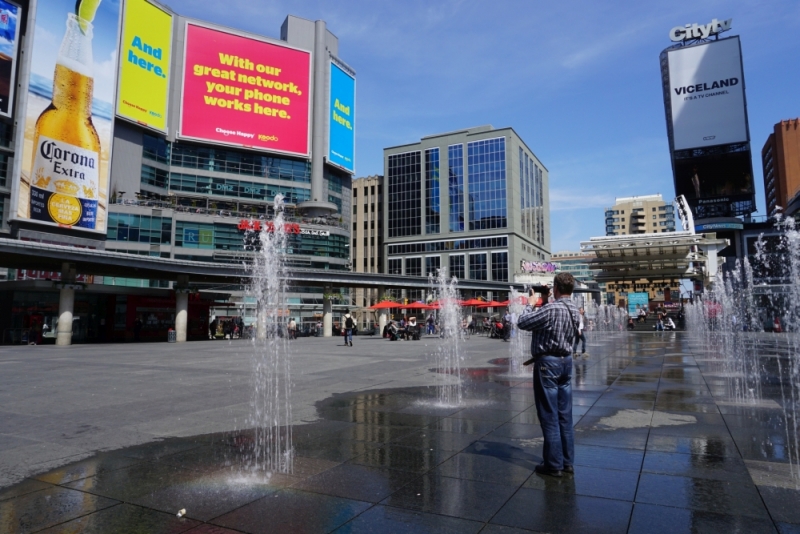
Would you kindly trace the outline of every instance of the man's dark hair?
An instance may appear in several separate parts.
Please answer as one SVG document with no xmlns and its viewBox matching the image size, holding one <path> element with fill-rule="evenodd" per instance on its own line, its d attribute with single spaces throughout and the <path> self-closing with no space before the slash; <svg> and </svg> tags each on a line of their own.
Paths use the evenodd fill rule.
<svg viewBox="0 0 800 534">
<path fill-rule="evenodd" d="M 554 279 L 554 285 L 561 295 L 572 295 L 575 284 L 575 279 L 571 273 L 567 272 L 563 272 L 556 275 Z"/>
</svg>

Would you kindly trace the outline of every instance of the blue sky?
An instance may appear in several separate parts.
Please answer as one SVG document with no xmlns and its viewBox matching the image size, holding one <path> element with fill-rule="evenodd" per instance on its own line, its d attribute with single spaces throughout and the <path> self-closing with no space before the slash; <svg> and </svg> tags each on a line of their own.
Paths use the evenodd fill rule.
<svg viewBox="0 0 800 534">
<path fill-rule="evenodd" d="M 556 2 L 541 1 L 413 0 L 394 1 L 358 0 L 228 0 L 216 3 L 174 0 L 168 4 L 179 13 L 278 38 L 280 25 L 287 14 L 325 21 L 339 40 L 339 56 L 357 70 L 356 175 L 383 174 L 382 148 L 416 141 L 426 135 L 484 124 L 515 129 L 550 171 L 552 251 L 578 249 L 580 241 L 604 233 L 603 208 L 613 204 L 615 197 L 659 193 L 669 200 L 674 195 L 668 151 L 658 56 L 661 50 L 671 44 L 667 34 L 673 26 L 733 18 L 731 35 L 741 35 L 758 206 L 764 214 L 764 199 L 759 152 L 776 121 L 800 116 L 800 3 L 796 0 L 695 0 L 602 2 L 563 0 Z"/>
</svg>

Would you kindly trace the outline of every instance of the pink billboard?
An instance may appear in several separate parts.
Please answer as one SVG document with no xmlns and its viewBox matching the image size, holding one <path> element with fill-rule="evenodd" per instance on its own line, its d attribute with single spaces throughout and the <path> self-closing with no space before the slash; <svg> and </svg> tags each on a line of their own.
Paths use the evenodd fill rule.
<svg viewBox="0 0 800 534">
<path fill-rule="evenodd" d="M 180 137 L 305 156 L 310 153 L 310 52 L 295 49 L 193 24 L 187 23 L 186 28 Z"/>
</svg>

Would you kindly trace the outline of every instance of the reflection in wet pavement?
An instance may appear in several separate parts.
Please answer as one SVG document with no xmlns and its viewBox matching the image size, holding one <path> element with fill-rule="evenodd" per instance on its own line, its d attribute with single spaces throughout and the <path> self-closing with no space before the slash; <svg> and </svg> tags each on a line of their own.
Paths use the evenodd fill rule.
<svg viewBox="0 0 800 534">
<path fill-rule="evenodd" d="M 96 455 L 0 490 L 0 532 L 166 532 L 173 533 L 280 532 L 451 532 L 455 533 L 568 532 L 800 532 L 800 486 L 792 459 L 795 440 L 787 439 L 787 420 L 781 409 L 780 375 L 767 356 L 761 402 L 748 404 L 734 402 L 722 358 L 712 349 L 693 350 L 697 343 L 689 335 L 605 334 L 590 340 L 590 359 L 575 362 L 573 387 L 576 440 L 576 474 L 557 479 L 533 474 L 541 458 L 541 436 L 529 378 L 509 375 L 507 358 L 487 358 L 484 367 L 462 369 L 464 406 L 437 406 L 435 388 L 406 388 L 338 394 L 317 404 L 318 421 L 293 428 L 296 464 L 292 473 L 254 477 L 240 470 L 253 432 L 243 431 L 168 440 Z M 489 354 L 498 343 L 480 339 Z M 185 507 L 185 517 L 174 515 Z"/>
</svg>

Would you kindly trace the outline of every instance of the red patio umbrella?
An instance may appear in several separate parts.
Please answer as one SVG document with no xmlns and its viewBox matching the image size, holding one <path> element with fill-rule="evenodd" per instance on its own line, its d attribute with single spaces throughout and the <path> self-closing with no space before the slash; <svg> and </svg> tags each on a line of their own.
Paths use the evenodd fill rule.
<svg viewBox="0 0 800 534">
<path fill-rule="evenodd" d="M 432 309 L 430 306 L 420 301 L 419 301 L 408 304 L 398 306 L 399 308 L 408 310 L 409 309 L 413 309 L 411 310 L 418 309 Z"/>
<path fill-rule="evenodd" d="M 504 303 L 492 300 L 493 301 L 484 302 L 480 305 L 476 305 L 476 307 L 480 308 L 497 307 L 502 307 L 506 305 Z"/>
<path fill-rule="evenodd" d="M 400 304 L 392 301 L 382 301 L 370 307 L 371 310 L 387 309 L 392 308 L 396 308 L 400 307 Z"/>
<path fill-rule="evenodd" d="M 461 305 L 464 306 L 478 306 L 484 304 L 486 301 L 481 300 L 476 298 L 472 298 L 462 302 Z"/>
</svg>

